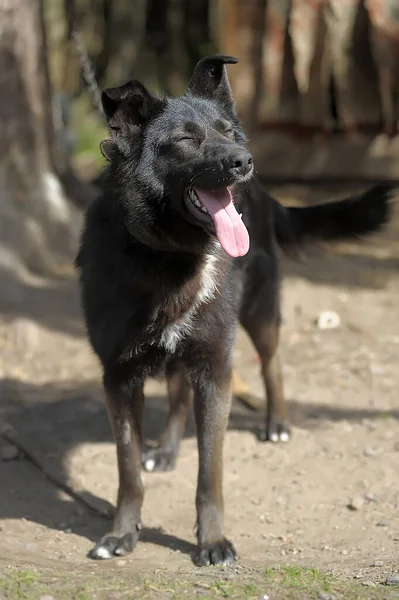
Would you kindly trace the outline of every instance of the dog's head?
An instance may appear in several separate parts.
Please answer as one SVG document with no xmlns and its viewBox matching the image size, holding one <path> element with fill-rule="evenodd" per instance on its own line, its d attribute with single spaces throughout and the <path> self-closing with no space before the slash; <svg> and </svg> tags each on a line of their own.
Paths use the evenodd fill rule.
<svg viewBox="0 0 399 600">
<path fill-rule="evenodd" d="M 211 237 L 217 237 L 225 251 L 232 256 L 241 256 L 247 253 L 249 246 L 248 233 L 233 203 L 234 185 L 248 179 L 253 172 L 252 155 L 244 148 L 245 138 L 238 121 L 226 71 L 225 64 L 235 64 L 238 59 L 219 55 L 203 59 L 197 64 L 185 94 L 178 98 L 160 98 L 149 93 L 140 82 L 132 81 L 121 87 L 105 90 L 102 95 L 102 101 L 112 138 L 102 142 L 102 152 L 110 160 L 113 176 L 117 177 L 126 215 L 126 226 L 133 236 L 150 245 L 167 250 L 181 249 L 199 252 Z"/>
</svg>

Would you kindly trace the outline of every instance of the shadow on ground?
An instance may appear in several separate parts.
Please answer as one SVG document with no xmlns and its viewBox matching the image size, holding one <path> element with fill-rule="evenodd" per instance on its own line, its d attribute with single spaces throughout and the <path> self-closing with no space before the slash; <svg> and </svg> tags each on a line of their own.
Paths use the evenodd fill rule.
<svg viewBox="0 0 399 600">
<path fill-rule="evenodd" d="M 72 335 L 84 335 L 84 328 L 78 291 L 77 280 L 73 275 L 61 279 L 36 279 L 26 280 L 16 271 L 14 272 L 0 268 L 0 314 L 5 319 L 28 318 L 47 328 Z"/>
<path fill-rule="evenodd" d="M 69 479 L 66 458 L 71 451 L 85 443 L 98 444 L 112 441 L 111 429 L 102 399 L 102 389 L 95 383 L 77 387 L 73 385 L 35 387 L 11 380 L 3 380 L 0 384 L 2 403 L 0 410 L 0 421 L 10 423 L 17 431 L 21 439 L 34 448 L 61 480 L 67 483 Z M 10 462 L 0 462 L 0 519 L 28 519 L 52 529 L 63 529 L 66 520 L 72 532 L 94 541 L 104 534 L 109 525 L 104 518 L 95 515 L 85 507 L 61 494 L 59 489 L 50 482 L 43 483 L 44 476 L 29 460 L 18 460 Z M 326 421 L 357 421 L 381 416 L 378 411 L 369 409 L 358 410 L 333 406 L 302 403 L 291 400 L 288 404 L 292 425 L 302 428 L 313 429 L 325 425 Z M 166 418 L 167 403 L 165 397 L 148 397 L 145 418 L 145 439 L 156 440 Z M 258 413 L 249 412 L 238 403 L 234 403 L 229 427 L 234 430 L 249 431 L 256 435 L 262 424 L 263 416 Z M 190 554 L 194 548 L 192 544 L 156 529 L 143 529 L 142 540 Z M 89 492 L 82 491 L 81 495 L 85 500 L 103 507 L 107 504 L 103 499 L 93 497 Z M 196 433 L 191 415 L 185 436 L 190 437 Z M 399 419 L 399 409 L 390 413 L 392 418 Z"/>
</svg>

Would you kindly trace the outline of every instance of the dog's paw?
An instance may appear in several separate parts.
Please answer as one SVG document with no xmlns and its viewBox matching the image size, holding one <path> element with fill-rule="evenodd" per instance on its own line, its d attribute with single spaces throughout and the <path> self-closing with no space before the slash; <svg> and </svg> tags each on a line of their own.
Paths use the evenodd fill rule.
<svg viewBox="0 0 399 600">
<path fill-rule="evenodd" d="M 175 470 L 174 469 L 176 465 L 177 456 L 176 452 L 163 450 L 162 448 L 157 448 L 155 449 L 151 449 L 143 453 L 142 460 L 142 465 L 144 470 L 148 472 L 156 472 L 154 471 L 163 472 Z"/>
<path fill-rule="evenodd" d="M 111 558 L 123 556 L 131 552 L 134 548 L 138 540 L 139 535 L 139 531 L 133 533 L 129 532 L 120 537 L 111 533 L 102 538 L 89 553 L 89 558 L 100 560 L 111 559 Z"/>
<path fill-rule="evenodd" d="M 194 563 L 198 566 L 225 565 L 232 565 L 237 559 L 237 553 L 232 543 L 227 539 L 225 538 L 211 546 L 200 547 L 194 557 Z"/>
<path fill-rule="evenodd" d="M 277 421 L 271 421 L 266 424 L 266 429 L 260 433 L 259 439 L 262 441 L 269 441 L 275 443 L 279 442 L 286 443 L 290 440 L 291 436 L 290 429 L 286 423 L 282 423 Z"/>
</svg>

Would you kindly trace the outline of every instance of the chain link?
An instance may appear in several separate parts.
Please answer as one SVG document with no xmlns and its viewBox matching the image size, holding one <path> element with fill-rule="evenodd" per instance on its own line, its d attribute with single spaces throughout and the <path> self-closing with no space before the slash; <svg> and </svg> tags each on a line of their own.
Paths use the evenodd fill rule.
<svg viewBox="0 0 399 600">
<path fill-rule="evenodd" d="M 105 117 L 101 101 L 101 92 L 96 78 L 94 69 L 82 36 L 74 24 L 71 32 L 71 36 L 75 43 L 77 53 L 81 64 L 83 77 L 89 92 L 92 96 L 94 105 L 102 116 Z"/>
</svg>

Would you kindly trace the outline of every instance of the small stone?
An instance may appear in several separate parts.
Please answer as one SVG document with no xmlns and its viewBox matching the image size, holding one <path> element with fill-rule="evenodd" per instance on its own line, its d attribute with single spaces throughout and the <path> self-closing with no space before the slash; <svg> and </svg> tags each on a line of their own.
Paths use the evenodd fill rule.
<svg viewBox="0 0 399 600">
<path fill-rule="evenodd" d="M 348 550 L 344 549 L 341 551 L 341 555 L 348 555 Z"/>
<path fill-rule="evenodd" d="M 318 599 L 321 600 L 337 600 L 335 595 L 325 592 L 319 592 L 318 595 Z"/>
<path fill-rule="evenodd" d="M 381 527 L 387 527 L 389 526 L 389 522 L 385 520 L 382 520 L 376 524 L 378 525 L 376 526 Z"/>
<path fill-rule="evenodd" d="M 316 321 L 317 327 L 322 330 L 334 329 L 340 327 L 340 318 L 337 312 L 331 311 L 322 311 L 319 315 Z"/>
<path fill-rule="evenodd" d="M 40 596 L 39 600 L 55 600 L 55 598 L 53 596 L 49 595 L 42 595 L 44 596 Z"/>
<path fill-rule="evenodd" d="M 354 498 L 347 504 L 347 508 L 353 511 L 357 511 L 361 509 L 365 503 L 365 499 L 361 496 L 358 496 Z"/>
<path fill-rule="evenodd" d="M 361 585 L 367 587 L 377 587 L 376 583 L 372 581 L 367 580 L 362 582 L 361 581 Z"/>
<path fill-rule="evenodd" d="M 399 586 L 399 575 L 395 575 L 397 576 L 392 576 L 387 578 L 385 582 L 385 585 L 390 586 Z"/>
<path fill-rule="evenodd" d="M 0 454 L 0 459 L 3 461 L 11 461 L 17 459 L 19 456 L 19 450 L 15 445 L 11 444 L 6 444 L 1 447 Z"/>
<path fill-rule="evenodd" d="M 378 567 L 382 567 L 384 564 L 385 563 L 381 560 L 375 560 L 373 565 L 371 566 Z"/>
<path fill-rule="evenodd" d="M 363 495 L 364 499 L 368 502 L 376 502 L 376 498 L 374 493 L 370 491 L 368 491 Z"/>
<path fill-rule="evenodd" d="M 382 448 L 368 447 L 366 447 L 363 452 L 364 456 L 369 457 L 373 457 L 378 455 L 382 453 Z"/>
</svg>

